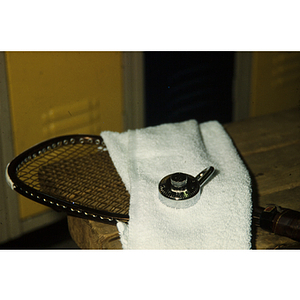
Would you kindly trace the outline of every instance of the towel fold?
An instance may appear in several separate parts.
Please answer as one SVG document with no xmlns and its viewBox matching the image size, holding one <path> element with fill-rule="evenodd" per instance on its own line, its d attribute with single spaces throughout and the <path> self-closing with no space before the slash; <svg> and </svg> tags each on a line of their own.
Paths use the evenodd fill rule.
<svg viewBox="0 0 300 300">
<path fill-rule="evenodd" d="M 167 124 L 119 133 L 107 131 L 101 133 L 113 162 L 125 185 L 130 195 L 129 220 L 128 224 L 118 222 L 117 226 L 119 231 L 123 249 L 249 249 L 251 245 L 251 183 L 249 174 L 238 154 L 231 140 L 222 126 L 216 121 L 207 122 L 199 125 L 194 119 L 186 122 Z M 159 199 L 158 184 L 163 177 L 172 173 L 179 172 L 185 173 L 195 176 L 208 166 L 213 166 L 216 170 L 214 176 L 203 188 L 200 198 L 196 204 L 190 207 L 182 209 L 177 209 L 166 206 Z"/>
</svg>

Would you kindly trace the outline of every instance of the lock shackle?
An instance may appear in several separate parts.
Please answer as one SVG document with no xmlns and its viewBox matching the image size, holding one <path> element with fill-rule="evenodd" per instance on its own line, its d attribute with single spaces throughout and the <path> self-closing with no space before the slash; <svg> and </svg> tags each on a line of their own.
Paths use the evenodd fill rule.
<svg viewBox="0 0 300 300">
<path fill-rule="evenodd" d="M 196 176 L 196 180 L 197 180 L 200 186 L 201 187 L 211 176 L 214 172 L 215 171 L 214 167 L 211 166 L 205 169 Z"/>
</svg>

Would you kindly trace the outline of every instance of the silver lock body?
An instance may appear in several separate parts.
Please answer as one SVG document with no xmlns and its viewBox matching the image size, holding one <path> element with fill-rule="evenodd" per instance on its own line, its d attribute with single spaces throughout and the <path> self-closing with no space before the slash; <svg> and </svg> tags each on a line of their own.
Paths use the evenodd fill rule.
<svg viewBox="0 0 300 300">
<path fill-rule="evenodd" d="M 187 208 L 192 206 L 196 204 L 200 198 L 201 190 L 204 183 L 210 178 L 214 171 L 214 167 L 209 167 L 204 170 L 195 177 L 188 174 L 178 172 L 166 176 L 160 181 L 159 186 L 159 198 L 162 203 L 169 207 L 176 208 Z"/>
</svg>

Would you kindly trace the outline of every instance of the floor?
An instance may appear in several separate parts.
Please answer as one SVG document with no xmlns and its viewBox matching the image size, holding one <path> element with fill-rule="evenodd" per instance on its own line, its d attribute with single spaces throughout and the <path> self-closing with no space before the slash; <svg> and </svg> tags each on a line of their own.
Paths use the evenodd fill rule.
<svg viewBox="0 0 300 300">
<path fill-rule="evenodd" d="M 0 249 L 4 249 L 21 250 L 25 249 L 29 250 L 38 249 L 40 250 L 45 249 L 80 249 L 72 239 L 69 233 L 68 228 L 67 220 L 66 218 L 56 223 L 23 236 L 22 237 L 4 244 L 0 244 Z"/>
</svg>

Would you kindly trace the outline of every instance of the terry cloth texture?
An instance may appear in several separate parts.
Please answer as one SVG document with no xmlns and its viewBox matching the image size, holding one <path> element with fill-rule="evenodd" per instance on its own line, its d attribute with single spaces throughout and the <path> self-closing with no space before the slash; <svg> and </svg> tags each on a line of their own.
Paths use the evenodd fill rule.
<svg viewBox="0 0 300 300">
<path fill-rule="evenodd" d="M 123 249 L 249 249 L 251 245 L 251 223 L 252 209 L 250 176 L 244 164 L 238 154 L 230 138 L 220 123 L 216 121 L 205 122 L 200 125 L 194 120 L 184 122 L 167 124 L 119 133 L 107 131 L 101 133 L 113 162 L 125 185 L 130 195 L 129 220 L 128 224 L 118 222 L 117 226 L 119 231 Z M 200 198 L 196 204 L 188 208 L 178 209 L 168 207 L 159 200 L 158 184 L 164 176 L 177 172 L 187 173 L 195 177 L 200 171 L 212 165 L 216 170 L 213 176 L 203 187 Z"/>
</svg>

